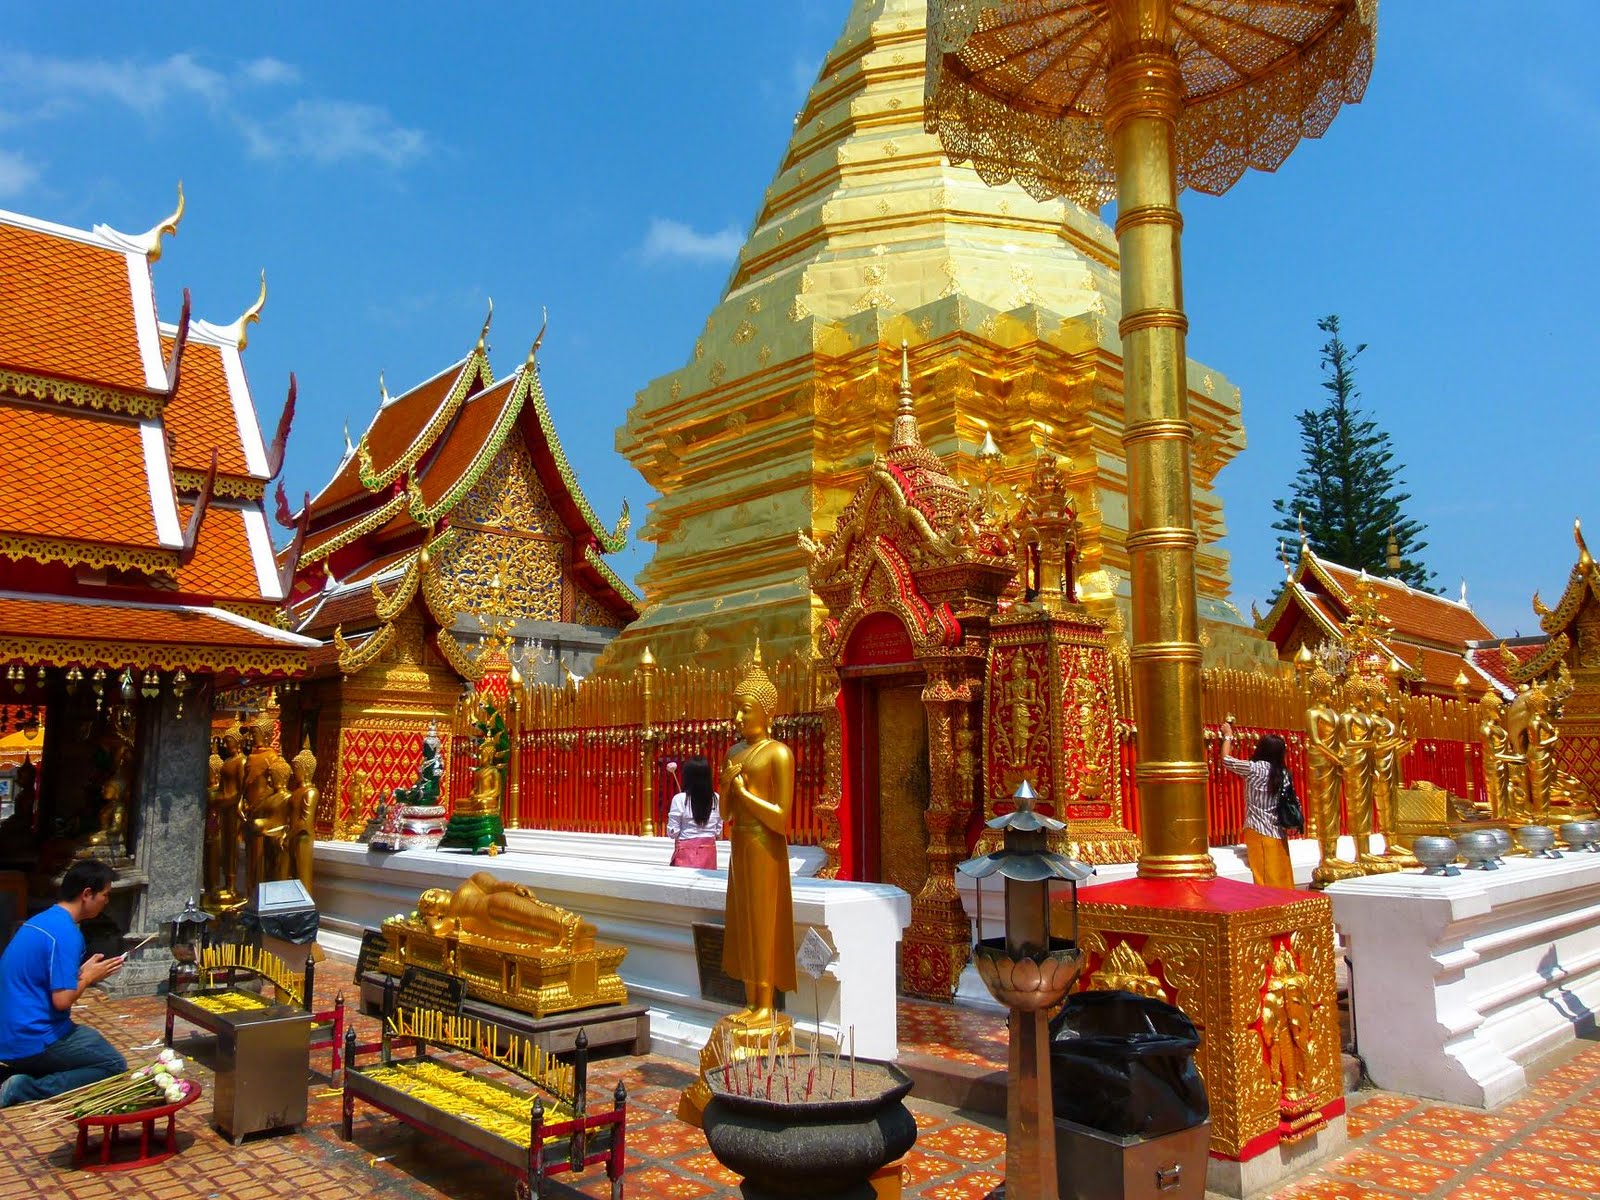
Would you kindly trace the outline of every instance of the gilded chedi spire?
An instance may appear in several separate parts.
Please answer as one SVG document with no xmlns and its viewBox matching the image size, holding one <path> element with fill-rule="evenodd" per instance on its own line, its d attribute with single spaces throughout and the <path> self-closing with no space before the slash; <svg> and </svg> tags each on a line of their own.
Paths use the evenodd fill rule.
<svg viewBox="0 0 1600 1200">
<path fill-rule="evenodd" d="M 873 458 L 920 426 L 920 439 L 957 479 L 975 476 L 974 453 L 989 427 L 1002 445 L 1033 448 L 1081 465 L 1070 480 L 1085 530 L 1078 563 L 1080 590 L 1105 610 L 1126 587 L 1126 473 L 1119 454 L 1101 450 L 1122 424 L 1117 252 L 1113 231 L 1095 215 L 1064 201 L 1035 202 L 1018 186 L 987 187 L 969 166 L 952 167 L 923 125 L 924 0 L 854 0 L 840 38 L 822 64 L 719 301 L 680 368 L 646 385 L 617 435 L 617 446 L 661 494 L 640 537 L 656 547 L 641 575 L 645 614 L 607 653 L 605 668 L 632 665 L 648 640 L 662 663 L 737 664 L 754 626 L 778 655 L 809 654 L 820 620 L 795 535 L 826 536 Z M 1210 479 L 1243 443 L 1236 389 L 1217 373 L 1192 363 L 1190 413 L 1201 434 L 1194 507 L 1201 528 L 1221 527 L 1221 510 Z M 1202 616 L 1244 626 L 1228 602 L 1227 555 L 1206 543 L 1196 558 Z M 1000 487 L 1025 479 L 1034 456 L 1014 454 L 997 472 Z M 914 416 L 901 402 L 907 389 L 916 395 Z"/>
</svg>

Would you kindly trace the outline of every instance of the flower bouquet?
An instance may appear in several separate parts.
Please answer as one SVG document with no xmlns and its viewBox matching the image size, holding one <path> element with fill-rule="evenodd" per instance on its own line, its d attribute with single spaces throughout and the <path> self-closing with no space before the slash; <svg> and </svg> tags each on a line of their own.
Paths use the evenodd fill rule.
<svg viewBox="0 0 1600 1200">
<path fill-rule="evenodd" d="M 164 1049 L 150 1064 L 31 1105 L 40 1125 L 54 1124 L 60 1121 L 135 1112 L 184 1101 L 195 1085 L 184 1081 L 186 1061 L 172 1049 Z"/>
</svg>

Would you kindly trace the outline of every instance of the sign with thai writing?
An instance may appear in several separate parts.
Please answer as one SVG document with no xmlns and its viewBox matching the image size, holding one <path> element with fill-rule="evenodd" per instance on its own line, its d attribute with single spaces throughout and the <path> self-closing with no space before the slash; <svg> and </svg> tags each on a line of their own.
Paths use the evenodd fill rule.
<svg viewBox="0 0 1600 1200">
<path fill-rule="evenodd" d="M 451 1014 L 459 1014 L 464 995 L 463 980 L 439 972 L 414 966 L 407 966 L 394 997 L 395 1009 L 432 1009 Z"/>
<path fill-rule="evenodd" d="M 378 972 L 380 959 L 389 952 L 389 940 L 381 930 L 367 929 L 363 933 L 355 969 L 355 978 L 358 984 L 366 974 Z"/>
<path fill-rule="evenodd" d="M 746 1000 L 743 982 L 727 975 L 722 966 L 725 928 L 721 924 L 693 923 L 691 927 L 694 941 L 695 956 L 702 998 L 744 1007 Z M 783 993 L 778 993 L 774 999 L 774 1007 L 780 1011 L 784 1008 Z"/>
</svg>

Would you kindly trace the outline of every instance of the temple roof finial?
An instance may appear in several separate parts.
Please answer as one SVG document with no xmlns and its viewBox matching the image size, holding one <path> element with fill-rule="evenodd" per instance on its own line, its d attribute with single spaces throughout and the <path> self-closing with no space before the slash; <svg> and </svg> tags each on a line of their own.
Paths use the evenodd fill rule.
<svg viewBox="0 0 1600 1200">
<path fill-rule="evenodd" d="M 354 454 L 354 447 L 351 440 L 349 432 L 349 423 L 347 418 L 343 425 L 344 453 L 345 457 L 347 458 Z"/>
<path fill-rule="evenodd" d="M 391 403 L 393 399 L 387 391 L 385 380 L 384 370 L 380 367 L 379 380 L 381 400 L 381 405 L 386 406 Z"/>
<path fill-rule="evenodd" d="M 266 302 L 268 293 L 265 270 L 260 271 L 260 283 L 258 297 L 233 324 L 232 329 L 236 334 L 237 349 L 244 350 L 247 344 L 247 327 L 253 323 L 259 323 L 261 313 Z"/>
<path fill-rule="evenodd" d="M 147 260 L 154 262 L 160 258 L 162 251 L 161 241 L 164 235 L 175 235 L 185 211 L 185 200 L 182 181 L 178 180 L 176 208 L 172 213 L 144 236 Z"/>
<path fill-rule="evenodd" d="M 482 354 L 486 353 L 488 348 L 486 341 L 492 322 L 494 311 L 492 295 L 488 300 L 487 312 L 475 348 L 477 353 Z"/>
<path fill-rule="evenodd" d="M 902 356 L 899 389 L 899 396 L 890 439 L 890 449 L 920 445 L 920 434 L 918 429 L 910 379 L 908 342 L 903 340 L 901 347 Z"/>
</svg>

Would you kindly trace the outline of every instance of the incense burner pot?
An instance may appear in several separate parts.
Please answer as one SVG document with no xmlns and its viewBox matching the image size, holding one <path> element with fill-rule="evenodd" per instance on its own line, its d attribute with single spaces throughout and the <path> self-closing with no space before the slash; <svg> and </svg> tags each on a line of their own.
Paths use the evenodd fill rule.
<svg viewBox="0 0 1600 1200">
<path fill-rule="evenodd" d="M 1414 839 L 1411 852 L 1425 868 L 1424 874 L 1435 876 L 1455 876 L 1460 873 L 1453 863 L 1458 853 L 1457 844 L 1454 839 L 1443 836 L 1424 835 Z"/>
<path fill-rule="evenodd" d="M 1526 825 L 1516 828 L 1516 838 L 1518 843 L 1533 858 L 1561 858 L 1560 852 L 1553 849 L 1556 835 L 1554 830 L 1542 825 Z"/>
<path fill-rule="evenodd" d="M 1487 870 L 1498 869 L 1496 862 L 1500 850 L 1499 841 L 1491 830 L 1472 830 L 1461 835 L 1457 842 L 1460 855 L 1467 861 L 1468 869 Z"/>
<path fill-rule="evenodd" d="M 1577 821 L 1561 824 L 1560 831 L 1562 841 L 1574 852 L 1585 851 L 1591 853 L 1600 853 L 1600 821 Z"/>
<path fill-rule="evenodd" d="M 720 1163 L 743 1177 L 742 1196 L 747 1200 L 829 1197 L 839 1200 L 872 1200 L 875 1193 L 868 1179 L 883 1166 L 903 1156 L 915 1144 L 916 1122 L 902 1101 L 912 1088 L 912 1080 L 890 1063 L 861 1059 L 853 1064 L 860 1080 L 853 1097 L 837 1097 L 850 1066 L 839 1064 L 835 1098 L 805 1100 L 790 1091 L 791 1099 L 769 1098 L 762 1089 L 741 1093 L 742 1062 L 718 1068 L 706 1074 L 713 1098 L 704 1111 L 704 1130 L 711 1150 Z M 790 1077 L 806 1079 L 808 1072 L 803 1065 Z M 802 1064 L 805 1056 L 791 1056 Z"/>
</svg>

